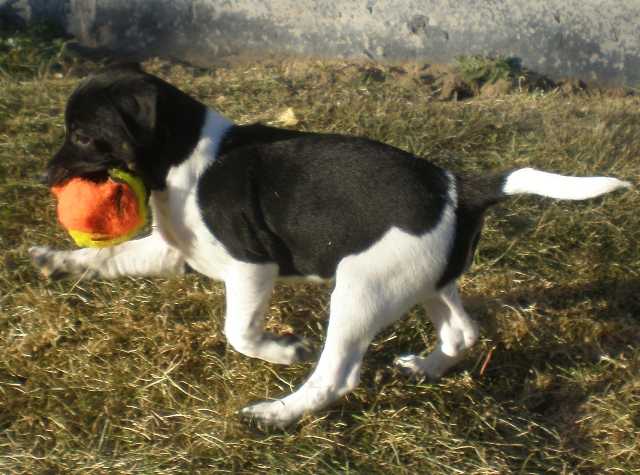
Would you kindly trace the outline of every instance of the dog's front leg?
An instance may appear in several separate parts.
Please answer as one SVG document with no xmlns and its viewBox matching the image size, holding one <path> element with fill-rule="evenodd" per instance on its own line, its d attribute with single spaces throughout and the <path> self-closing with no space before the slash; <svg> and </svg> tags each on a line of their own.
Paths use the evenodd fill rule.
<svg viewBox="0 0 640 475">
<path fill-rule="evenodd" d="M 395 308 L 373 298 L 377 286 L 368 286 L 366 282 L 358 280 L 341 280 L 339 276 L 330 301 L 330 315 L 325 346 L 314 372 L 304 384 L 292 394 L 281 399 L 257 404 L 244 408 L 240 412 L 245 418 L 284 428 L 304 416 L 321 410 L 356 388 L 359 383 L 363 356 L 369 344 L 379 328 L 393 320 L 400 312 L 400 307 Z"/>
<path fill-rule="evenodd" d="M 56 279 L 70 278 L 75 279 L 83 278 L 88 279 L 99 278 L 108 279 L 123 276 L 146 276 L 169 277 L 183 275 L 185 271 L 185 263 L 182 253 L 169 245 L 159 234 L 154 233 L 144 238 L 127 242 L 117 246 L 99 249 L 87 248 L 70 251 L 61 251 L 39 246 L 29 248 L 29 259 L 31 264 L 42 271 L 47 278 Z"/>
<path fill-rule="evenodd" d="M 225 281 L 227 304 L 225 326 L 225 333 L 228 341 L 235 350 L 245 355 L 265 360 L 272 363 L 289 364 L 309 359 L 314 353 L 313 346 L 308 340 L 292 334 L 276 335 L 264 330 L 264 323 L 267 306 L 274 286 L 278 276 L 278 266 L 274 264 L 261 264 L 235 263 L 226 276 Z"/>
</svg>

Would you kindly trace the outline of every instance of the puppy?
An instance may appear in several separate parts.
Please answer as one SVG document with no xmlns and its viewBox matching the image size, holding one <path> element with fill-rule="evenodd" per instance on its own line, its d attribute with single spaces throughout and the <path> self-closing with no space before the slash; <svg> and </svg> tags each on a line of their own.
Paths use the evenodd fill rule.
<svg viewBox="0 0 640 475">
<path fill-rule="evenodd" d="M 292 334 L 276 335 L 264 330 L 265 312 L 276 281 L 333 282 L 326 342 L 314 372 L 297 391 L 279 400 L 259 403 L 242 409 L 243 416 L 283 427 L 305 415 L 320 410 L 358 386 L 363 356 L 374 335 L 419 302 L 424 306 L 438 334 L 439 344 L 427 358 L 415 355 L 398 356 L 396 365 L 434 381 L 462 358 L 478 339 L 478 329 L 463 308 L 455 281 L 471 263 L 487 207 L 513 195 L 532 194 L 561 199 L 583 200 L 631 185 L 609 177 L 582 178 L 561 176 L 527 168 L 468 179 L 464 179 L 399 149 L 367 139 L 284 130 L 260 125 L 238 126 L 171 85 L 140 70 L 137 64 L 117 63 L 100 70 L 83 82 L 69 98 L 65 117 L 66 139 L 41 176 L 47 186 L 59 185 L 75 176 L 104 177 L 110 168 L 121 167 L 138 175 L 148 187 L 154 224 L 152 235 L 104 250 L 56 251 L 41 247 L 30 248 L 30 261 L 49 278 L 114 278 L 120 276 L 182 276 L 187 266 L 209 277 L 222 280 L 226 288 L 225 335 L 235 351 L 274 363 L 291 364 L 313 356 L 311 343 Z"/>
</svg>

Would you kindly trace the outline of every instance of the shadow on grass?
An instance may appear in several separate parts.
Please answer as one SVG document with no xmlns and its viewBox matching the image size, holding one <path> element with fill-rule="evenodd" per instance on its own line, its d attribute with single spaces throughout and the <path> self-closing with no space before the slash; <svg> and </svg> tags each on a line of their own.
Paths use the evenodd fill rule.
<svg viewBox="0 0 640 475">
<path fill-rule="evenodd" d="M 616 279 L 603 279 L 581 285 L 562 285 L 555 288 L 517 288 L 500 296 L 500 300 L 490 300 L 477 296 L 464 298 L 465 306 L 481 329 L 482 342 L 459 364 L 434 386 L 434 390 L 467 373 L 487 392 L 503 402 L 510 401 L 535 418 L 551 422 L 562 418 L 565 424 L 576 418 L 567 417 L 567 406 L 577 407 L 587 395 L 601 392 L 611 387 L 612 382 L 624 383 L 623 378 L 610 372 L 610 365 L 627 359 L 640 348 L 640 299 L 636 289 L 640 288 L 640 278 L 623 276 Z M 414 310 L 412 321 L 384 330 L 377 338 L 365 358 L 361 388 L 368 392 L 385 385 L 407 388 L 414 384 L 425 385 L 424 381 L 404 377 L 389 369 L 395 354 L 425 351 L 424 337 L 411 331 L 418 325 L 429 333 L 430 344 L 435 344 L 436 337 L 423 310 Z M 531 377 L 542 374 L 552 382 L 532 388 L 530 383 Z M 492 345 L 492 356 L 481 375 L 481 368 Z M 398 398 L 409 405 L 413 398 Z M 504 312 L 509 308 L 516 310 L 510 314 Z M 595 373 L 594 377 L 588 378 L 585 373 Z M 395 407 L 399 400 L 388 402 Z M 536 312 L 527 312 L 533 305 Z"/>
</svg>

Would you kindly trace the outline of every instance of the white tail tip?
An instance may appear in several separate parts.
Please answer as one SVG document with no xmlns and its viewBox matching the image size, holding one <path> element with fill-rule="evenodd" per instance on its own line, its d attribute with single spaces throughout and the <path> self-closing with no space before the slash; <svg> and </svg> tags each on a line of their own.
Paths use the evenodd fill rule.
<svg viewBox="0 0 640 475">
<path fill-rule="evenodd" d="M 557 199 L 580 200 L 594 198 L 621 188 L 628 188 L 633 185 L 629 182 L 610 177 L 577 177 L 565 176 L 537 170 L 530 168 L 517 169 L 507 176 L 502 190 L 505 195 L 534 194 Z"/>
</svg>

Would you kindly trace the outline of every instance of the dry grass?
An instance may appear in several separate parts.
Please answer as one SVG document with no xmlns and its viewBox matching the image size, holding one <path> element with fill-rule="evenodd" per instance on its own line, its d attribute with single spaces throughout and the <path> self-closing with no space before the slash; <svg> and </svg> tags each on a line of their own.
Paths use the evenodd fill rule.
<svg viewBox="0 0 640 475">
<path fill-rule="evenodd" d="M 37 182 L 39 171 L 62 140 L 64 103 L 78 81 L 72 75 L 25 80 L 0 76 L 0 469 L 2 474 L 355 473 L 413 474 L 418 473 L 506 474 L 513 473 L 638 473 L 640 467 L 640 205 L 636 189 L 582 204 L 521 197 L 491 210 L 474 268 L 460 283 L 465 304 L 481 326 L 482 340 L 455 371 L 433 386 L 400 378 L 388 367 L 397 353 L 431 349 L 436 338 L 421 308 L 378 336 L 366 355 L 361 387 L 329 410 L 304 420 L 287 431 L 262 431 L 245 425 L 234 412 L 254 400 L 278 396 L 303 382 L 312 364 L 279 367 L 243 357 L 229 348 L 222 334 L 223 286 L 196 275 L 174 280 L 124 279 L 108 282 L 47 282 L 27 265 L 26 249 L 36 243 L 71 249 L 72 243 L 56 223 L 52 198 Z M 433 100 L 431 91 L 404 78 L 396 68 L 376 75 L 352 65 L 280 60 L 238 70 L 200 72 L 152 61 L 146 66 L 238 122 L 278 122 L 291 107 L 299 129 L 363 135 L 398 146 L 464 174 L 529 165 L 572 174 L 612 174 L 640 182 L 640 103 L 637 97 L 599 98 L 553 92 L 510 95 L 498 100 L 444 103 Z M 280 286 L 269 310 L 269 326 L 277 331 L 293 329 L 322 346 L 328 287 Z M 481 366 L 493 346 L 492 358 L 481 376 Z"/>
</svg>

